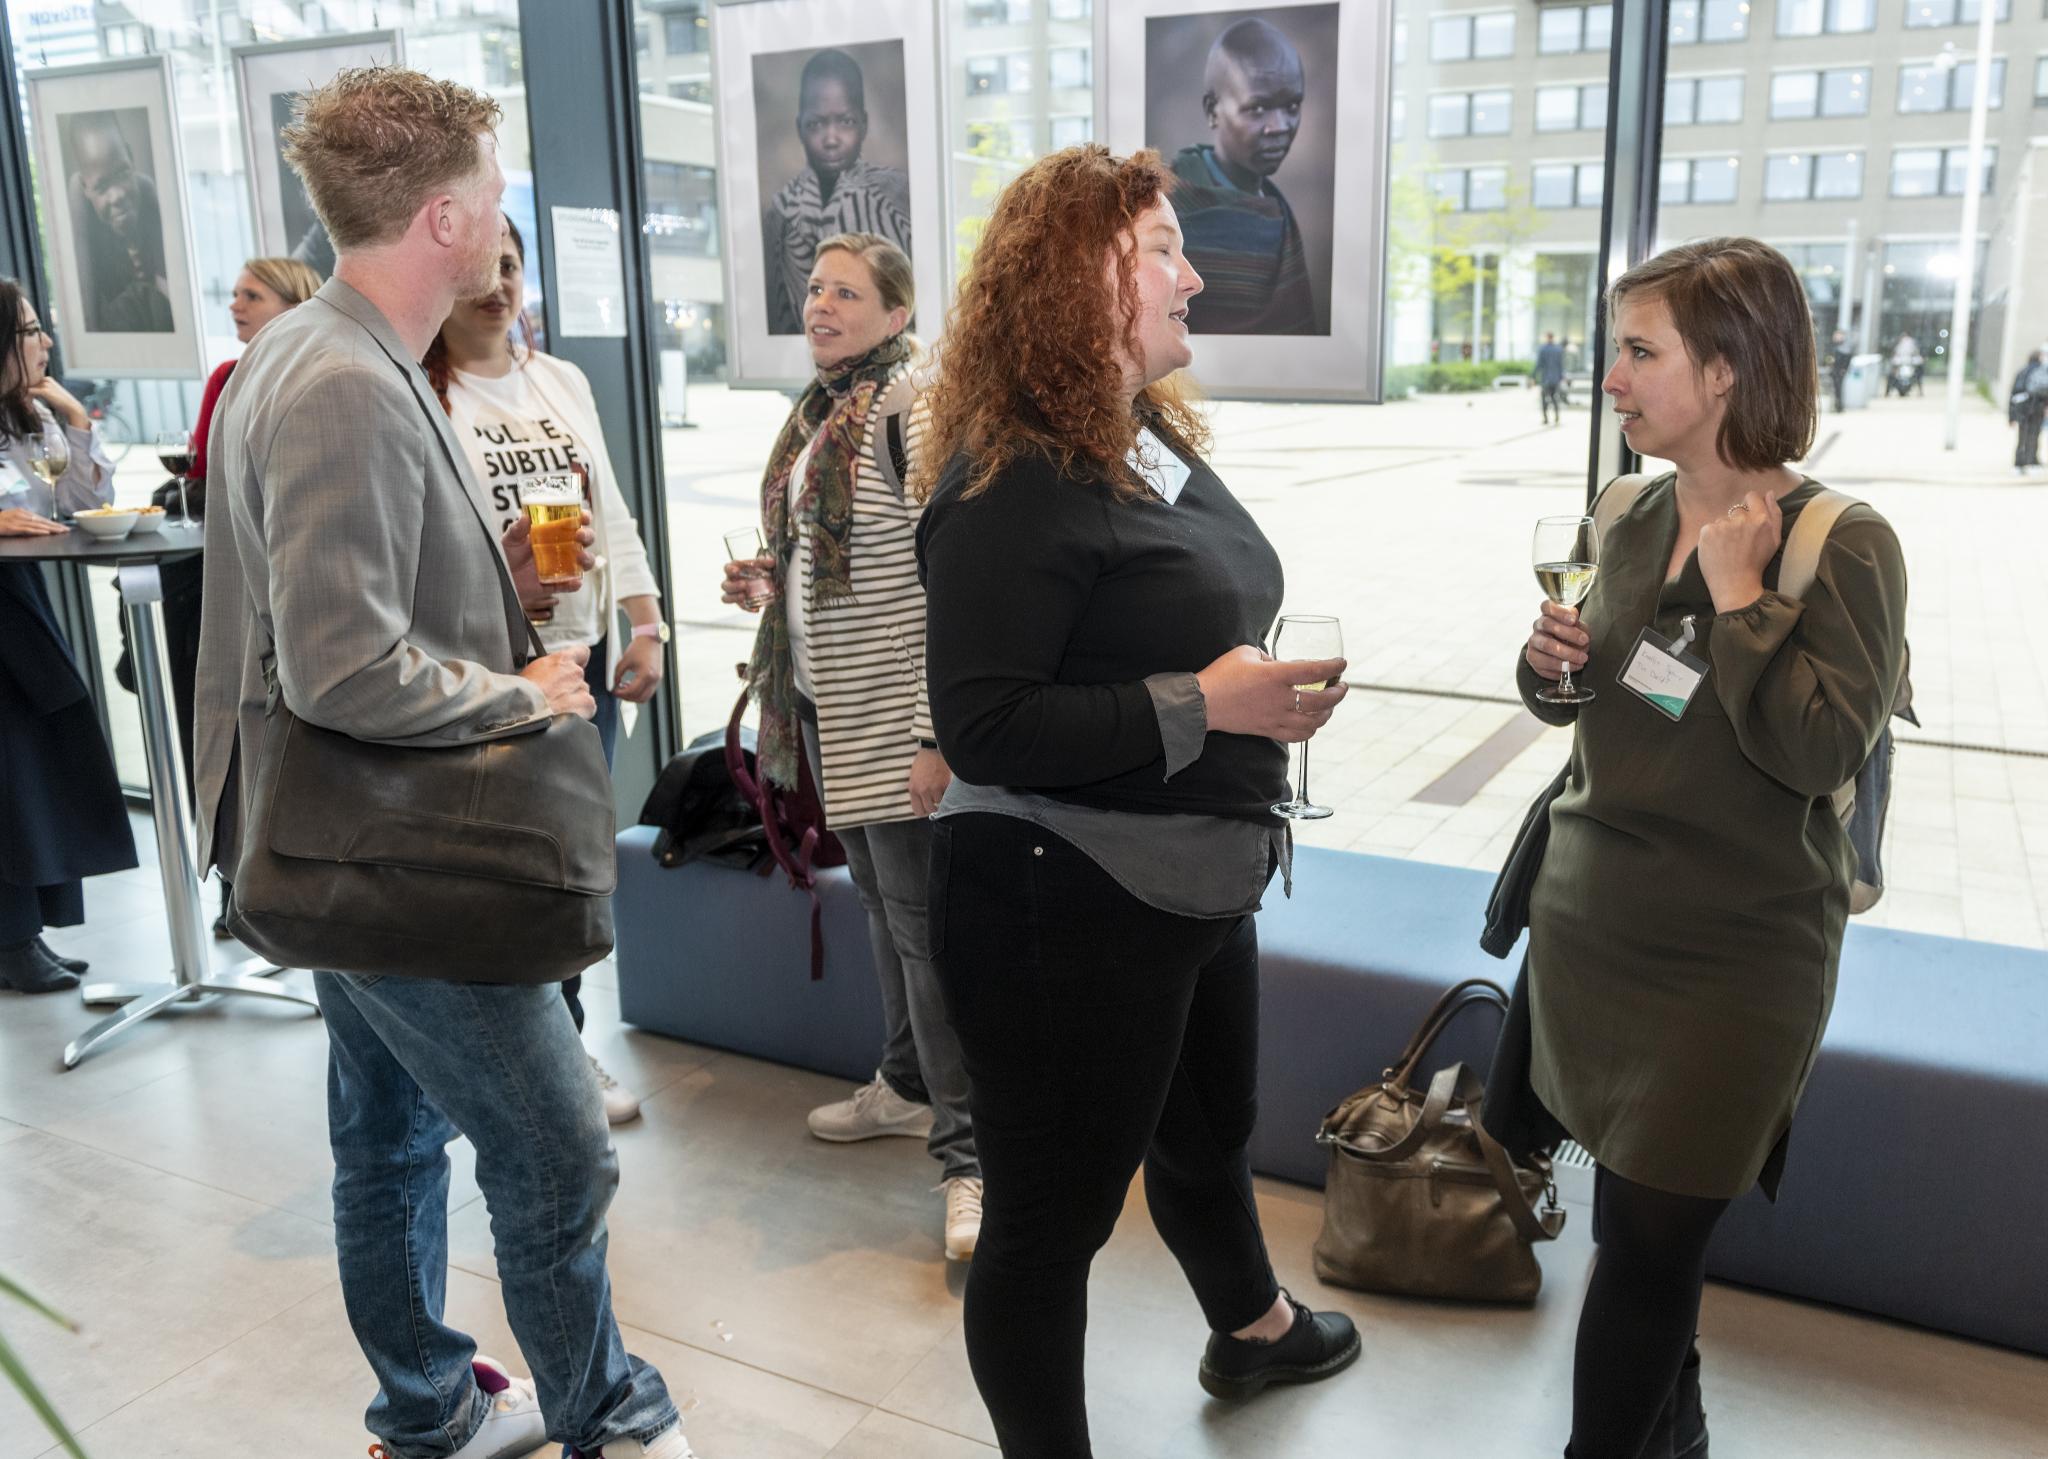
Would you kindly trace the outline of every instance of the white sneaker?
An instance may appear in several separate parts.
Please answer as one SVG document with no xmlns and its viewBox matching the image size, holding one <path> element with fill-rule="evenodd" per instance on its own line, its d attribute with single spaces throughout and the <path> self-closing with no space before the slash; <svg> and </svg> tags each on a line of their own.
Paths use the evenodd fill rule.
<svg viewBox="0 0 2048 1459">
<path fill-rule="evenodd" d="M 698 1459 L 679 1424 L 666 1430 L 646 1444 L 636 1440 L 613 1440 L 605 1444 L 596 1459 Z"/>
<path fill-rule="evenodd" d="M 854 1142 L 884 1136 L 929 1137 L 933 1119 L 930 1108 L 903 1098 L 892 1089 L 878 1072 L 869 1084 L 861 1087 L 849 1099 L 814 1109 L 808 1114 L 808 1127 L 815 1137 L 832 1142 Z"/>
<path fill-rule="evenodd" d="M 615 1126 L 629 1122 L 639 1117 L 641 1110 L 641 1098 L 617 1082 L 592 1054 L 587 1056 L 599 1083 L 608 1124 Z"/>
<path fill-rule="evenodd" d="M 518 1459 L 546 1441 L 546 1427 L 533 1381 L 512 1376 L 500 1362 L 478 1354 L 471 1363 L 475 1380 L 490 1402 L 489 1412 L 475 1434 L 450 1459 Z"/>
<path fill-rule="evenodd" d="M 949 1261 L 966 1261 L 971 1259 L 977 1246 L 983 1217 L 983 1180 L 975 1177 L 956 1177 L 945 1180 L 941 1185 L 945 1195 L 945 1254 Z"/>
</svg>

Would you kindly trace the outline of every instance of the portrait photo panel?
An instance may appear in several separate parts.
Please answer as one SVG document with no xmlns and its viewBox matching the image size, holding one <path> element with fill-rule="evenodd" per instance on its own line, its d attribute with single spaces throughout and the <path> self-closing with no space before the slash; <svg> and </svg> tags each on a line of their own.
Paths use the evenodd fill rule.
<svg viewBox="0 0 2048 1459">
<path fill-rule="evenodd" d="M 801 325 L 808 278 L 820 241 L 843 232 L 873 233 L 901 248 L 911 260 L 916 292 L 909 330 L 925 339 L 941 327 L 949 300 L 951 251 L 946 245 L 945 125 L 940 95 L 945 40 L 939 0 L 752 0 L 711 9 L 714 72 L 721 104 L 716 114 L 719 206 L 727 230 L 722 258 L 726 279 L 729 380 L 741 387 L 791 388 L 813 377 L 816 367 Z"/>
<path fill-rule="evenodd" d="M 763 256 L 769 334 L 800 335 L 804 286 L 819 241 L 841 232 L 866 232 L 883 236 L 913 258 L 904 47 L 901 39 L 758 54 L 752 57 L 756 159 L 763 185 Z"/>
<path fill-rule="evenodd" d="M 1191 260 L 1207 286 L 1190 308 L 1191 333 L 1328 335 L 1336 180 L 1338 4 L 1323 4 L 1150 17 L 1146 22 L 1144 136 L 1172 164 L 1181 184 L 1174 197 Z"/>
<path fill-rule="evenodd" d="M 1118 155 L 1153 147 L 1176 175 L 1172 199 L 1190 261 L 1205 284 L 1188 308 L 1195 380 L 1214 398 L 1379 400 L 1387 225 L 1386 190 L 1393 0 L 1119 0 L 1097 7 L 1097 135 Z"/>
<path fill-rule="evenodd" d="M 37 161 L 37 179 L 52 287 L 50 322 L 60 341 L 67 370 L 86 377 L 191 376 L 202 367 L 197 293 L 168 62 L 161 56 L 32 71 L 25 74 Z"/>
</svg>

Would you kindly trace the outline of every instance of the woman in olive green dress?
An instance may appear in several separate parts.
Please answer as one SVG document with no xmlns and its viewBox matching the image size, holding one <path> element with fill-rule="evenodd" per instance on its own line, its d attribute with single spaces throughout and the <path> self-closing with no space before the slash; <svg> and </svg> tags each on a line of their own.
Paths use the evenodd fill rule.
<svg viewBox="0 0 2048 1459">
<path fill-rule="evenodd" d="M 1533 1031 L 1531 1085 L 1545 1106 L 1599 1162 L 1599 1254 L 1581 1315 L 1574 1368 L 1573 1459 L 1694 1459 L 1707 1453 L 1693 1342 L 1710 1232 L 1729 1202 L 1760 1182 L 1774 1196 L 1790 1123 L 1828 1018 L 1856 860 L 1828 797 L 1859 770 L 1885 724 L 1904 670 L 1905 568 L 1894 532 L 1871 508 L 1851 506 L 1824 541 L 1814 584 L 1797 600 L 1774 591 L 1786 529 L 1821 488 L 1788 465 L 1806 456 L 1815 430 L 1817 374 L 1805 291 L 1783 255 L 1751 239 L 1716 239 L 1670 250 L 1624 274 L 1609 295 L 1617 361 L 1603 383 L 1633 449 L 1678 468 L 1649 482 L 1603 537 L 1598 579 L 1579 613 L 1546 601 L 1519 666 L 1523 700 L 1547 723 L 1576 725 L 1568 785 L 1552 806 L 1549 842 L 1532 896 L 1528 971 Z M 1678 718 L 1623 683 L 1644 629 L 1705 668 Z M 1537 700 L 1567 663 L 1598 697 L 1570 708 Z"/>
</svg>

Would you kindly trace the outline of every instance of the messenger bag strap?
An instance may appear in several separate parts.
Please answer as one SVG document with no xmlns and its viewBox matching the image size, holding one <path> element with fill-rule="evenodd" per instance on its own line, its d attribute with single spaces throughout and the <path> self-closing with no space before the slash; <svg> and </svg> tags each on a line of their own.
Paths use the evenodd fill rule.
<svg viewBox="0 0 2048 1459">
<path fill-rule="evenodd" d="M 1778 574 L 1776 591 L 1786 597 L 1802 600 L 1814 583 L 1823 547 L 1836 522 L 1849 508 L 1860 504 L 1857 499 L 1829 488 L 1822 488 L 1801 510 L 1786 538 Z"/>
<path fill-rule="evenodd" d="M 1497 984 L 1485 978 L 1473 978 L 1454 985 L 1441 996 L 1404 1052 L 1392 1076 L 1393 1082 L 1401 1088 L 1408 1088 L 1418 1066 L 1453 1019 L 1469 1005 L 1484 1003 L 1496 1007 L 1504 1016 L 1509 1005 L 1508 994 Z"/>
<path fill-rule="evenodd" d="M 1551 1201 L 1548 1209 L 1539 1212 L 1525 1194 L 1507 1152 L 1485 1129 L 1482 1118 L 1484 1090 L 1476 1076 L 1472 1076 L 1470 1083 L 1463 1088 L 1466 1110 L 1483 1159 L 1496 1187 L 1508 1216 L 1523 1240 L 1531 1244 L 1556 1239 L 1563 1229 L 1566 1214 Z"/>
<path fill-rule="evenodd" d="M 1369 1148 L 1337 1136 L 1332 1142 L 1354 1155 L 1373 1162 L 1392 1163 L 1406 1159 L 1439 1127 L 1457 1095 L 1458 1086 L 1468 1071 L 1462 1062 L 1443 1068 L 1435 1075 L 1418 1116 L 1399 1140 L 1381 1148 Z"/>
</svg>

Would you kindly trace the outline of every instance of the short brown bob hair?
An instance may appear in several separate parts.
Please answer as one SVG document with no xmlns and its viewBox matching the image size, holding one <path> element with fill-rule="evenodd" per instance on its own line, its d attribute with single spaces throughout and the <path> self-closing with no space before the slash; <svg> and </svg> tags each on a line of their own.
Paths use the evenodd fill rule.
<svg viewBox="0 0 2048 1459">
<path fill-rule="evenodd" d="M 495 128 L 503 115 L 497 102 L 464 86 L 400 67 L 346 68 L 321 87 L 302 95 L 294 106 L 292 123 L 281 132 L 284 156 L 305 182 L 311 200 L 338 253 L 395 242 L 428 199 L 480 175 L 484 161 L 478 136 Z"/>
<path fill-rule="evenodd" d="M 884 309 L 903 308 L 908 314 L 915 311 L 915 281 L 911 261 L 896 244 L 876 234 L 863 232 L 846 232 L 830 237 L 817 244 L 816 257 L 821 258 L 831 252 L 847 252 L 865 262 L 875 282 L 877 292 Z"/>
<path fill-rule="evenodd" d="M 1794 267 L 1779 251 L 1753 238 L 1719 237 L 1673 247 L 1627 271 L 1608 291 L 1607 314 L 1611 326 L 1623 301 L 1662 300 L 1698 374 L 1715 361 L 1726 361 L 1735 377 L 1716 443 L 1717 453 L 1726 465 L 1757 472 L 1806 458 L 1817 430 L 1818 378 L 1813 327 L 1806 293 Z"/>
</svg>

